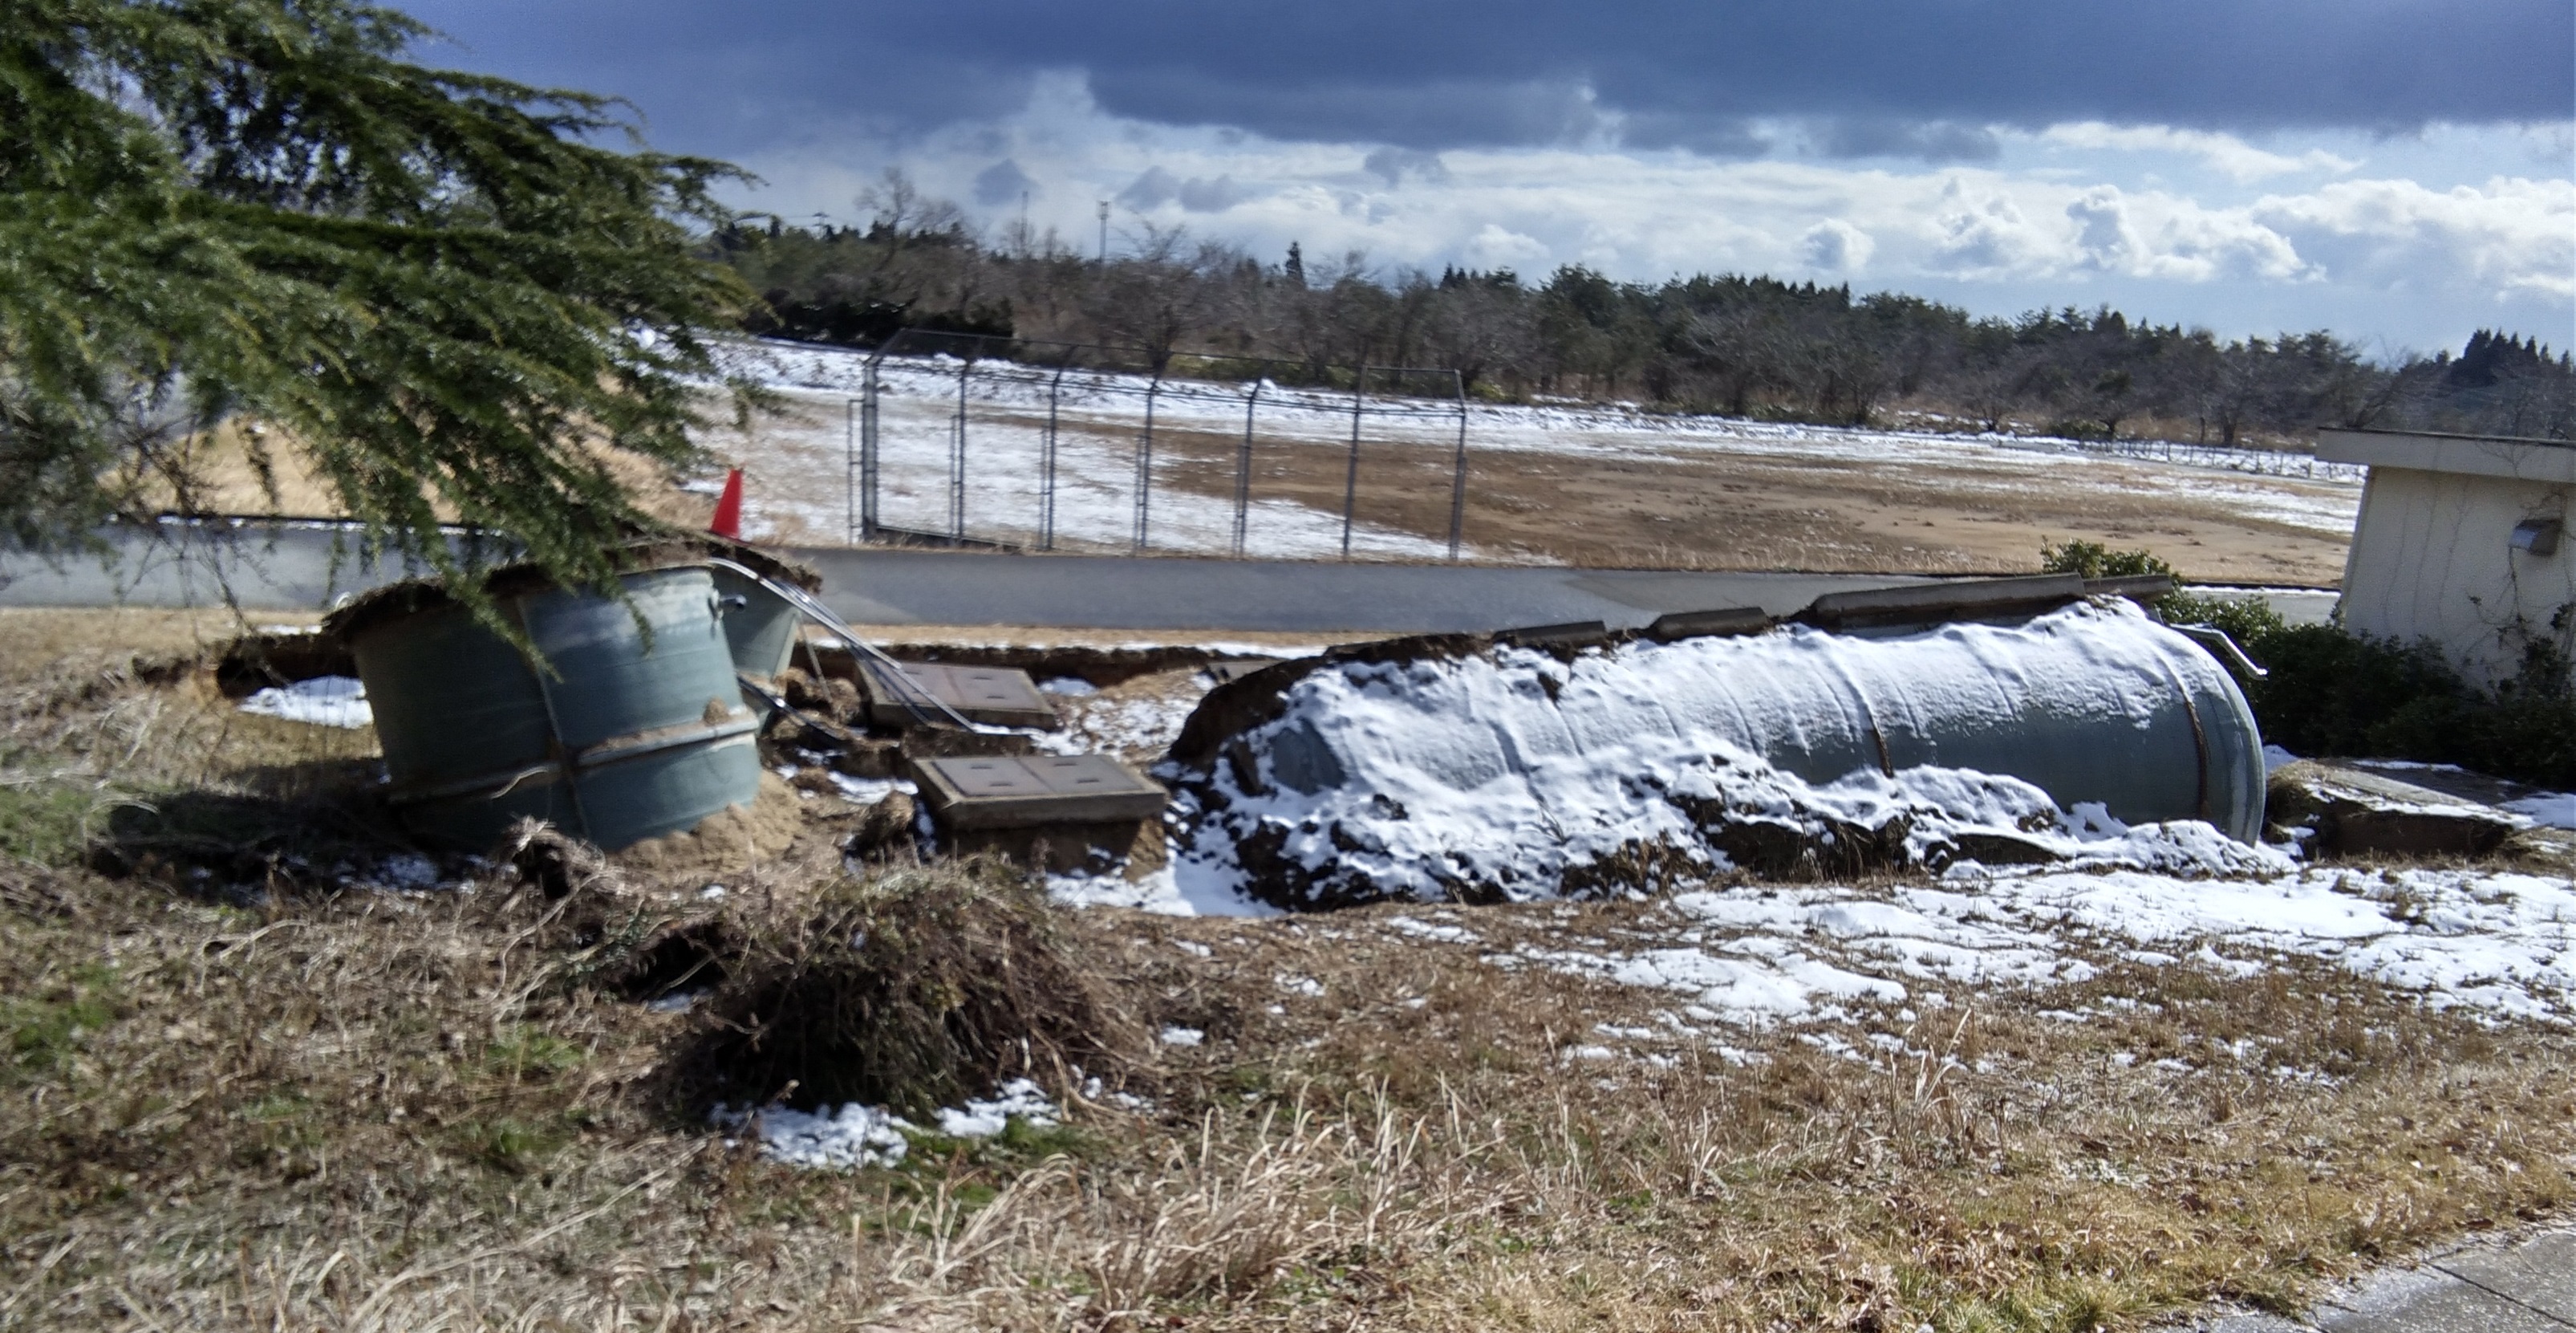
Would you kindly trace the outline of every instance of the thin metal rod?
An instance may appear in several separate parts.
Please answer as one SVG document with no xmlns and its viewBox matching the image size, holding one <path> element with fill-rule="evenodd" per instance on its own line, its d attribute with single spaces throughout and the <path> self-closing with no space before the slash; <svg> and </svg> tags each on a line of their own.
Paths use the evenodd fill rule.
<svg viewBox="0 0 2576 1333">
<path fill-rule="evenodd" d="M 820 599 L 799 586 L 771 578 L 741 564 L 715 556 L 706 563 L 738 574 L 777 596 L 810 621 L 832 631 L 858 656 L 871 660 L 880 670 L 874 673 L 887 692 L 919 722 L 936 724 L 929 714 L 933 710 L 945 715 L 950 723 L 969 731 L 985 731 L 911 678 L 900 663 L 864 640 Z"/>
<path fill-rule="evenodd" d="M 1043 438 L 1040 530 L 1039 550 L 1046 551 L 1054 550 L 1058 457 L 1058 416 L 1061 382 L 1070 359 L 1070 353 L 1059 365 L 1050 383 L 1047 421 Z"/>
<path fill-rule="evenodd" d="M 1357 369 L 1352 408 L 1352 430 L 1346 472 L 1345 499 L 1341 538 L 1341 557 L 1347 562 L 1351 553 L 1365 388 L 1368 366 L 1363 362 Z"/>
<path fill-rule="evenodd" d="M 1467 439 L 1469 408 L 1462 374 L 1453 369 L 1452 374 L 1457 387 L 1459 406 L 1458 433 L 1453 462 L 1453 484 L 1448 539 L 1448 558 L 1454 562 L 1461 557 L 1467 469 L 1466 443 Z"/>
<path fill-rule="evenodd" d="M 1245 430 L 1237 460 L 1232 539 L 1232 554 L 1238 558 L 1244 555 L 1247 537 L 1249 496 L 1254 440 L 1255 416 L 1261 392 L 1266 385 L 1269 362 L 1265 361 L 1256 376 L 1247 403 Z"/>
<path fill-rule="evenodd" d="M 960 361 L 957 408 L 954 418 L 949 475 L 949 522 L 952 538 L 962 540 L 965 535 L 965 476 L 967 441 L 967 399 L 968 377 L 974 364 L 971 359 Z"/>
<path fill-rule="evenodd" d="M 856 545 L 859 537 L 858 492 L 858 399 L 845 401 L 845 501 L 846 515 L 845 544 Z"/>
<path fill-rule="evenodd" d="M 1154 415 L 1157 397 L 1161 389 L 1162 371 L 1157 369 L 1149 385 L 1146 397 L 1143 429 L 1140 435 L 1136 455 L 1136 492 L 1133 549 L 1139 552 L 1148 549 Z"/>
<path fill-rule="evenodd" d="M 879 411 L 881 354 L 866 362 L 860 411 L 860 502 L 859 535 L 862 543 L 872 542 L 879 537 L 880 517 Z"/>
</svg>

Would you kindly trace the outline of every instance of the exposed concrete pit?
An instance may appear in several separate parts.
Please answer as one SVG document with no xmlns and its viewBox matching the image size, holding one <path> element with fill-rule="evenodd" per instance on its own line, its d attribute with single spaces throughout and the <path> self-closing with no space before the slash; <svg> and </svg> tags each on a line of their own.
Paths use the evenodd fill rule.
<svg viewBox="0 0 2576 1333">
<path fill-rule="evenodd" d="M 998 755 L 916 759 L 910 765 L 933 819 L 944 829 L 968 830 L 1022 827 L 1053 823 L 1088 823 L 1158 819 L 1169 797 L 1165 789 L 1120 762 L 1105 756 Z"/>
<path fill-rule="evenodd" d="M 882 726 L 905 727 L 921 721 L 923 712 L 940 715 L 930 700 L 975 723 L 1053 730 L 1061 724 L 1056 711 L 1025 671 L 1012 668 L 968 666 L 919 662 L 897 662 L 908 684 L 889 681 L 886 667 L 872 663 L 861 675 L 870 721 Z"/>
<path fill-rule="evenodd" d="M 1021 755 L 914 759 L 910 767 L 924 803 L 948 850 L 965 853 L 992 851 L 1033 867 L 1060 872 L 1108 870 L 1122 865 L 1131 877 L 1159 867 L 1167 859 L 1161 816 L 1169 797 L 1163 788 L 1120 762 L 1102 755 L 1049 756 Z"/>
<path fill-rule="evenodd" d="M 2301 760 L 2275 770 L 2268 781 L 2267 822 L 2287 832 L 2304 835 L 2308 849 L 2316 855 L 2483 856 L 2493 853 L 2529 821 L 2482 803 L 2361 769 Z"/>
<path fill-rule="evenodd" d="M 1222 680 L 1279 660 L 1272 655 L 1182 644 L 1132 645 L 1108 647 L 1077 644 L 1046 645 L 902 642 L 883 646 L 892 659 L 961 666 L 1018 668 L 1036 680 L 1079 679 L 1095 687 L 1108 688 L 1136 679 L 1184 668 L 1211 670 Z M 857 680 L 858 656 L 838 641 L 809 639 L 799 650 L 799 659 L 809 661 L 821 674 Z"/>
</svg>

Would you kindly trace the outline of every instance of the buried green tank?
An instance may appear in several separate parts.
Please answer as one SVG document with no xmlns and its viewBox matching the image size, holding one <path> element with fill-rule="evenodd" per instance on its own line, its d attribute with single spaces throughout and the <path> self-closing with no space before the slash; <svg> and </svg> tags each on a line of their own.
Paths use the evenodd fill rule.
<svg viewBox="0 0 2576 1333">
<path fill-rule="evenodd" d="M 775 692 L 774 678 L 791 664 L 804 614 L 779 591 L 786 588 L 814 595 L 821 591 L 821 578 L 812 570 L 745 544 L 707 535 L 696 540 L 715 561 L 709 569 L 719 601 L 722 623 L 736 671 L 761 691 Z M 760 693 L 749 695 L 753 707 L 766 710 Z"/>
<path fill-rule="evenodd" d="M 729 806 L 748 806 L 758 795 L 757 716 L 744 703 L 717 587 L 705 566 L 681 563 L 623 574 L 624 600 L 566 591 L 525 570 L 504 571 L 487 584 L 503 615 L 516 622 L 551 669 L 543 671 L 435 586 L 411 583 L 381 590 L 333 615 L 329 626 L 349 643 L 374 713 L 390 779 L 387 797 L 407 827 L 427 841 L 463 848 L 488 848 L 521 816 L 543 819 L 608 850 L 689 828 Z"/>
</svg>

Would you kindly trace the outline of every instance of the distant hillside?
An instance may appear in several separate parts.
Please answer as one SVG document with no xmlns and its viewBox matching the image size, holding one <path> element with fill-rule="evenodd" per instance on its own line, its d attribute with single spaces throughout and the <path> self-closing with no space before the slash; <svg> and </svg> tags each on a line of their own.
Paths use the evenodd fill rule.
<svg viewBox="0 0 2576 1333">
<path fill-rule="evenodd" d="M 1151 230 L 1138 252 L 1098 261 L 1046 237 L 982 241 L 953 206 L 892 190 L 868 229 L 733 228 L 712 237 L 709 249 L 766 296 L 746 324 L 758 334 L 871 347 L 901 329 L 1012 339 L 1120 344 L 1160 370 L 1176 356 L 1210 354 L 1274 360 L 1274 377 L 1347 383 L 1351 365 L 1454 367 L 1475 393 L 1503 399 L 1545 394 L 1638 400 L 1677 410 L 1840 423 L 1937 412 L 1962 428 L 2295 445 L 2318 425 L 2408 428 L 2576 439 L 2576 361 L 2528 337 L 2481 330 L 2460 353 L 2380 365 L 2326 330 L 2223 342 L 2205 331 L 2132 322 L 2111 308 L 2038 310 L 2014 319 L 1983 318 L 1919 297 L 1724 274 L 1636 285 L 1568 265 L 1535 285 L 1510 270 L 1367 273 L 1353 260 L 1311 264 L 1295 245 L 1274 265 L 1227 244 Z"/>
</svg>

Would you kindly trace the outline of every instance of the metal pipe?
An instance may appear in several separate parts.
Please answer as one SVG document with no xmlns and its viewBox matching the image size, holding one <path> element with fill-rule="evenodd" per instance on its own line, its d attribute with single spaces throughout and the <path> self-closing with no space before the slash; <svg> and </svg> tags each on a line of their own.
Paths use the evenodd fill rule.
<svg viewBox="0 0 2576 1333">
<path fill-rule="evenodd" d="M 931 723 L 930 709 L 945 714 L 950 723 L 969 731 L 985 731 L 912 680 L 901 668 L 901 664 L 867 642 L 814 595 L 790 583 L 772 579 L 748 567 L 721 557 L 710 557 L 705 563 L 754 581 L 793 607 L 800 614 L 837 635 L 858 656 L 869 659 L 881 668 L 879 679 L 918 722 Z"/>
<path fill-rule="evenodd" d="M 1453 463 L 1453 485 L 1448 538 L 1448 558 L 1454 562 L 1461 557 L 1467 462 L 1466 450 L 1469 410 L 1463 375 L 1453 368 L 1452 373 L 1459 399 L 1459 427 Z"/>
<path fill-rule="evenodd" d="M 1234 515 L 1232 537 L 1232 554 L 1238 558 L 1244 555 L 1247 537 L 1249 491 L 1250 487 L 1255 415 L 1260 395 L 1266 384 L 1266 373 L 1269 362 L 1264 360 L 1257 373 L 1247 402 L 1246 425 L 1237 460 Z"/>
<path fill-rule="evenodd" d="M 865 365 L 860 413 L 860 504 L 859 535 L 862 542 L 874 541 L 878 536 L 880 524 L 879 408 L 880 388 L 879 365 L 884 352 L 881 348 Z"/>
<path fill-rule="evenodd" d="M 965 481 L 968 378 L 974 362 L 968 359 L 960 362 L 957 408 L 953 423 L 950 469 L 949 524 L 952 538 L 962 541 L 965 535 Z"/>
<path fill-rule="evenodd" d="M 845 402 L 845 543 L 857 545 L 859 530 L 858 500 L 858 447 L 857 430 L 858 400 L 850 399 Z"/>
<path fill-rule="evenodd" d="M 1060 361 L 1050 384 L 1047 421 L 1043 438 L 1039 550 L 1046 551 L 1054 550 L 1057 465 L 1058 461 L 1058 413 L 1062 378 L 1070 360 L 1070 349 Z"/>
<path fill-rule="evenodd" d="M 1364 361 L 1357 369 L 1352 410 L 1352 431 L 1346 470 L 1345 500 L 1341 539 L 1341 558 L 1346 561 L 1350 558 L 1355 509 L 1356 488 L 1366 377 L 1369 368 Z"/>
<path fill-rule="evenodd" d="M 1159 366 L 1155 371 L 1147 392 L 1143 427 L 1136 455 L 1136 492 L 1133 549 L 1139 552 L 1146 550 L 1149 544 L 1149 514 L 1154 412 L 1163 372 Z"/>
</svg>

